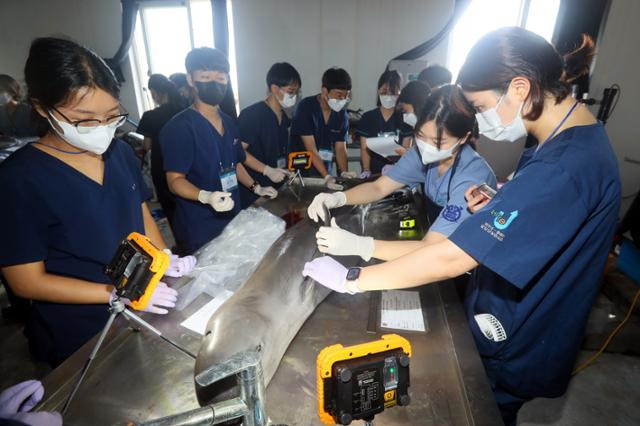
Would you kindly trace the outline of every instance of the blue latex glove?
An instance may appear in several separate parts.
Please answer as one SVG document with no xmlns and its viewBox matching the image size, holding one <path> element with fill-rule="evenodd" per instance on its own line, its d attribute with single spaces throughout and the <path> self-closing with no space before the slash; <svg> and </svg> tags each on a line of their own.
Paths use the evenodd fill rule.
<svg viewBox="0 0 640 426">
<path fill-rule="evenodd" d="M 181 277 L 187 274 L 192 271 L 196 264 L 197 260 L 194 256 L 190 256 L 180 257 L 171 253 L 170 258 L 170 263 L 165 273 L 165 276 L 172 277 Z"/>
<path fill-rule="evenodd" d="M 44 412 L 28 413 L 44 396 L 44 389 L 41 382 L 36 380 L 28 380 L 8 388 L 0 394 L 0 418 L 15 420 L 33 426 L 62 426 L 62 418 L 60 414 L 55 412 Z"/>
<path fill-rule="evenodd" d="M 306 263 L 303 270 L 303 276 L 310 277 L 319 283 L 337 292 L 342 293 L 348 292 L 345 285 L 348 269 L 332 258 L 328 256 L 323 256 Z"/>
<path fill-rule="evenodd" d="M 388 175 L 388 174 L 390 170 L 394 165 L 392 164 L 388 164 L 384 166 L 383 166 L 381 170 L 381 174 L 384 176 Z"/>
<path fill-rule="evenodd" d="M 0 395 L 0 414 L 14 414 L 20 412 L 28 412 L 41 400 L 44 394 L 44 389 L 42 383 L 37 380 L 29 380 L 17 384 L 4 390 Z"/>
</svg>

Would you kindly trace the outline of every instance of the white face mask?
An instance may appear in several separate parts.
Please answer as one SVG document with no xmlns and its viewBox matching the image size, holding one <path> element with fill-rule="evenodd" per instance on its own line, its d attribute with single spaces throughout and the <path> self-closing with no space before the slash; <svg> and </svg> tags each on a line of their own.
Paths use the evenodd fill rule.
<svg viewBox="0 0 640 426">
<path fill-rule="evenodd" d="M 8 104 L 11 98 L 8 94 L 4 93 L 3 93 L 1 94 L 0 95 L 0 106 L 4 106 L 4 105 Z"/>
<path fill-rule="evenodd" d="M 296 102 L 297 98 L 297 94 L 291 94 L 284 92 L 283 93 L 283 98 L 281 99 L 278 98 L 278 101 L 283 108 L 290 108 L 294 106 Z"/>
<path fill-rule="evenodd" d="M 398 96 L 390 95 L 379 95 L 380 102 L 383 108 L 389 109 L 394 108 L 397 102 Z"/>
<path fill-rule="evenodd" d="M 416 137 L 415 139 L 417 147 L 421 155 L 422 162 L 426 165 L 432 163 L 438 162 L 448 158 L 452 156 L 455 149 L 460 143 L 459 141 L 449 149 L 439 150 L 434 146 L 426 142 L 421 140 Z"/>
<path fill-rule="evenodd" d="M 85 133 L 80 133 L 76 127 L 69 123 L 58 120 L 50 111 L 49 115 L 62 130 L 61 133 L 48 118 L 49 122 L 58 135 L 71 145 L 77 148 L 95 153 L 99 155 L 103 154 L 109 146 L 114 136 L 117 125 L 100 125 L 93 128 Z"/>
<path fill-rule="evenodd" d="M 503 95 L 499 100 L 495 107 L 481 113 L 474 114 L 478 123 L 479 133 L 494 141 L 505 141 L 514 142 L 528 134 L 521 115 L 524 103 L 521 103 L 515 118 L 510 124 L 503 125 L 499 115 L 497 112 L 497 108 L 503 100 L 505 95 Z"/>
<path fill-rule="evenodd" d="M 413 113 L 404 113 L 403 115 L 403 119 L 404 123 L 405 123 L 413 128 L 414 128 L 417 123 L 417 116 Z"/>
<path fill-rule="evenodd" d="M 331 109 L 336 112 L 340 112 L 346 105 L 349 101 L 349 99 L 347 98 L 341 100 L 339 99 L 329 98 L 328 100 L 328 104 Z"/>
</svg>

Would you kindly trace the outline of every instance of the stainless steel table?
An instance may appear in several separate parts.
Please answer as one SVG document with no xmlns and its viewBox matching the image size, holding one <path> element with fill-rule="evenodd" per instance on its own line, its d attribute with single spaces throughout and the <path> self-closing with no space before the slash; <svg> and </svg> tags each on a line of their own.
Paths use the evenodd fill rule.
<svg viewBox="0 0 640 426">
<path fill-rule="evenodd" d="M 376 417 L 376 424 L 384 425 L 500 425 L 501 420 L 453 283 L 443 282 L 419 287 L 423 311 L 429 329 L 424 333 L 397 333 L 409 339 L 412 345 L 410 405 L 389 410 Z M 143 421 L 184 411 L 198 406 L 193 383 L 194 360 L 144 330 L 137 332 L 130 329 L 124 318 L 118 318 L 109 336 L 65 417 L 65 425 L 106 425 L 128 421 Z M 291 425 L 320 425 L 316 412 L 315 360 L 318 352 L 326 346 L 337 343 L 348 345 L 373 340 L 390 331 L 378 329 L 379 292 L 352 296 L 333 293 L 317 307 L 293 340 L 267 390 L 267 412 L 273 422 Z M 43 380 L 47 394 L 39 409 L 53 410 L 60 409 L 94 343 L 90 341 Z M 182 312 L 174 311 L 165 316 L 142 315 L 165 334 L 193 352 L 198 352 L 200 336 L 178 325 L 208 301 L 210 297 L 202 295 Z M 306 207 L 311 195 L 319 190 L 316 186 L 297 193 L 282 189 L 278 202 L 264 203 L 264 207 L 279 215 Z M 390 215 L 388 210 L 372 208 L 365 233 L 381 238 L 396 232 L 397 220 L 402 211 Z M 173 285 L 185 285 L 184 280 Z"/>
</svg>

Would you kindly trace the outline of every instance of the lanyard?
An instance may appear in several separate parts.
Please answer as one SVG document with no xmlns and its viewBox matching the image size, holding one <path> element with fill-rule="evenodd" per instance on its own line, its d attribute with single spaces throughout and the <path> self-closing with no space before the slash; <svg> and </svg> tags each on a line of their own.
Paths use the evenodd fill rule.
<svg viewBox="0 0 640 426">
<path fill-rule="evenodd" d="M 577 100 L 565 116 L 556 127 L 553 131 L 542 144 L 538 145 L 535 152 L 537 152 L 540 148 L 540 147 L 548 142 L 555 136 L 557 132 L 560 128 L 566 121 L 578 105 L 579 103 Z"/>
</svg>

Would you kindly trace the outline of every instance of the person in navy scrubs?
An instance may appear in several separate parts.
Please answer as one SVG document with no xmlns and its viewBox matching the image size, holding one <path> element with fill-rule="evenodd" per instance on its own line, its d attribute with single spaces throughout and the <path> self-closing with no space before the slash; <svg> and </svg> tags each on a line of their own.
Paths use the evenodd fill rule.
<svg viewBox="0 0 640 426">
<path fill-rule="evenodd" d="M 251 177 L 262 187 L 281 183 L 291 174 L 287 169 L 287 154 L 289 135 L 290 119 L 284 111 L 292 108 L 296 104 L 298 93 L 301 87 L 301 78 L 296 69 L 289 63 L 283 62 L 272 65 L 267 73 L 266 79 L 268 92 L 267 98 L 252 105 L 242 110 L 239 116 L 238 125 L 242 144 L 247 154 L 247 158 L 244 164 Z M 251 205 L 258 197 L 255 190 L 251 192 L 242 186 L 241 195 L 243 207 Z"/>
<path fill-rule="evenodd" d="M 413 129 L 403 125 L 402 114 L 396 106 L 400 91 L 401 82 L 400 75 L 394 70 L 383 72 L 378 81 L 378 107 L 364 113 L 359 121 L 356 133 L 360 139 L 360 144 L 362 171 L 360 178 L 367 179 L 373 174 L 380 174 L 384 166 L 395 163 L 399 157 L 384 157 L 367 148 L 367 138 L 390 136 L 395 137 L 400 147 L 405 139 L 410 143 L 410 138 L 413 134 Z"/>
<path fill-rule="evenodd" d="M 492 139 L 514 141 L 531 132 L 540 143 L 525 151 L 512 180 L 505 184 L 490 201 L 480 194 L 474 195 L 474 186 L 467 191 L 468 207 L 474 212 L 446 240 L 419 248 L 392 261 L 360 269 L 348 270 L 327 255 L 307 264 L 303 273 L 334 290 L 354 292 L 394 288 L 406 288 L 454 277 L 474 269 L 465 303 L 468 321 L 505 424 L 515 425 L 518 411 L 525 401 L 538 397 L 558 397 L 566 391 L 581 343 L 589 311 L 596 296 L 616 225 L 620 204 L 620 181 L 616 158 L 604 128 L 587 109 L 571 97 L 567 81 L 588 67 L 594 52 L 593 42 L 585 35 L 582 46 L 562 59 L 553 46 L 539 36 L 520 27 L 506 27 L 487 34 L 471 50 L 459 74 L 458 83 L 476 109 L 480 132 Z"/>
<path fill-rule="evenodd" d="M 127 115 L 118 102 L 119 86 L 111 70 L 95 53 L 70 41 L 52 38 L 41 38 L 33 41 L 25 67 L 25 80 L 28 87 L 28 99 L 39 115 L 38 126 L 42 135 L 38 141 L 17 151 L 0 165 L 0 195 L 4 201 L 0 214 L 0 222 L 5 223 L 0 250 L 0 268 L 11 288 L 18 296 L 32 300 L 25 330 L 31 352 L 38 359 L 56 366 L 102 329 L 109 315 L 108 305 L 114 298 L 114 289 L 104 272 L 122 240 L 134 231 L 147 235 L 158 248 L 167 249 L 146 204 L 150 194 L 141 177 L 140 164 L 131 147 L 119 140 L 112 140 L 116 128 L 124 123 Z M 156 289 L 146 310 L 155 313 L 167 313 L 166 309 L 175 306 L 176 292 L 161 282 Z M 173 269 L 185 259 L 172 258 Z"/>
<path fill-rule="evenodd" d="M 308 209 L 309 216 L 316 221 L 324 216 L 324 208 L 335 208 L 344 205 L 367 204 L 381 199 L 404 186 L 421 185 L 426 199 L 429 230 L 422 241 L 375 241 L 370 237 L 358 236 L 341 229 L 335 224 L 331 227 L 322 227 L 317 235 L 320 251 L 331 254 L 348 255 L 360 255 L 365 261 L 373 257 L 384 260 L 397 258 L 403 253 L 412 251 L 424 244 L 432 244 L 446 239 L 470 214 L 466 207 L 465 193 L 470 186 L 485 183 L 495 189 L 496 177 L 486 161 L 471 147 L 477 135 L 475 112 L 471 104 L 467 102 L 461 89 L 454 85 L 447 85 L 435 90 L 427 99 L 418 118 L 414 137 L 415 143 L 386 176 L 382 176 L 374 181 L 361 184 L 344 192 L 324 193 L 316 196 Z"/>
<path fill-rule="evenodd" d="M 238 183 L 245 185 L 253 192 L 257 187 L 263 191 L 258 194 L 273 197 L 278 193 L 272 188 L 260 188 L 257 182 L 252 179 L 242 164 L 246 157 L 239 138 L 239 133 L 232 118 L 220 111 L 219 105 L 225 96 L 229 79 L 229 64 L 225 55 L 216 49 L 203 47 L 194 49 L 187 55 L 185 62 L 189 85 L 194 88 L 195 96 L 194 104 L 172 118 L 160 132 L 160 141 L 167 181 L 170 191 L 177 196 L 173 225 L 173 229 L 178 251 L 184 254 L 191 254 L 219 235 L 240 210 Z"/>
<path fill-rule="evenodd" d="M 313 167 L 307 175 L 324 177 L 327 187 L 334 189 L 342 189 L 341 185 L 336 185 L 336 181 L 332 174 L 332 165 L 335 157 L 338 168 L 339 177 L 351 178 L 356 177 L 355 172 L 348 172 L 348 160 L 346 142 L 349 137 L 349 123 L 346 106 L 350 99 L 351 79 L 346 70 L 339 68 L 330 68 L 322 75 L 322 82 L 321 93 L 306 98 L 301 101 L 295 110 L 291 126 L 291 151 L 310 151 L 312 155 L 312 161 Z"/>
</svg>

